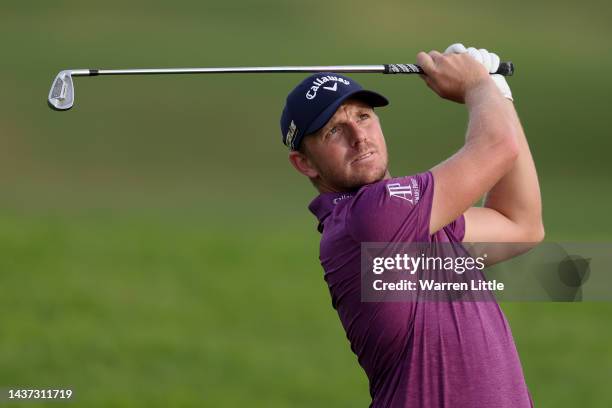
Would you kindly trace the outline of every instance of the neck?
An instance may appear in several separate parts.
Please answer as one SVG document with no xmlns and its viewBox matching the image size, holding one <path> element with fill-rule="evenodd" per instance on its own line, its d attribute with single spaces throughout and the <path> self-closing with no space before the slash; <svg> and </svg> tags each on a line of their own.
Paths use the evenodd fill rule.
<svg viewBox="0 0 612 408">
<path fill-rule="evenodd" d="M 316 187 L 320 194 L 327 193 L 345 193 L 353 191 L 363 186 L 363 185 L 357 187 L 351 188 L 346 188 L 334 186 L 327 183 L 321 180 L 316 183 Z M 375 182 L 392 178 L 388 170 L 387 169 L 385 173 L 379 180 L 373 181 Z"/>
</svg>

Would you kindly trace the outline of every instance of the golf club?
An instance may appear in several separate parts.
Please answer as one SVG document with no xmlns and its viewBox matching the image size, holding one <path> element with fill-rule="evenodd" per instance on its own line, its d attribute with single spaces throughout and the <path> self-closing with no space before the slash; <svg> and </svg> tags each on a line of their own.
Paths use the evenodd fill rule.
<svg viewBox="0 0 612 408">
<path fill-rule="evenodd" d="M 210 68 L 173 68 L 151 69 L 80 69 L 64 70 L 58 73 L 51 87 L 48 97 L 48 105 L 55 110 L 62 111 L 70 109 L 74 103 L 74 87 L 72 77 L 77 76 L 122 75 L 184 74 L 245 73 L 307 73 L 326 72 L 349 73 L 372 73 L 395 74 L 423 74 L 422 68 L 414 64 L 383 64 L 381 65 L 353 65 L 331 66 L 287 66 L 265 67 L 232 67 Z M 513 76 L 514 70 L 513 62 L 501 62 L 496 73 L 506 76 Z"/>
</svg>

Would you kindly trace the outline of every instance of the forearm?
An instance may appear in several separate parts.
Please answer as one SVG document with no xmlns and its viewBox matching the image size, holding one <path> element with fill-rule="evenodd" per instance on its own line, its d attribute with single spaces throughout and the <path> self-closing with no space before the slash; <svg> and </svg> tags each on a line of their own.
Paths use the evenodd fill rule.
<svg viewBox="0 0 612 408">
<path fill-rule="evenodd" d="M 489 79 L 477 86 L 467 92 L 465 101 L 469 114 L 469 119 L 468 130 L 466 136 L 466 144 L 475 143 L 486 144 L 504 142 L 511 140 L 516 141 L 518 128 L 520 128 L 513 106 L 502 96 L 492 80 Z"/>
<path fill-rule="evenodd" d="M 509 172 L 518 156 L 520 126 L 513 107 L 500 93 L 493 82 L 490 79 L 467 93 L 465 102 L 469 113 L 469 120 L 464 149 L 472 152 L 473 157 L 477 158 L 477 164 L 481 169 L 494 172 L 496 177 L 493 185 Z"/>
<path fill-rule="evenodd" d="M 525 231 L 525 240 L 540 241 L 543 237 L 542 214 L 540 189 L 536 169 L 525 134 L 520 123 L 518 116 L 511 101 L 504 100 L 505 107 L 504 111 L 512 115 L 512 126 L 507 130 L 516 135 L 518 146 L 518 156 L 512 167 L 486 195 L 484 206 L 496 210 Z"/>
</svg>

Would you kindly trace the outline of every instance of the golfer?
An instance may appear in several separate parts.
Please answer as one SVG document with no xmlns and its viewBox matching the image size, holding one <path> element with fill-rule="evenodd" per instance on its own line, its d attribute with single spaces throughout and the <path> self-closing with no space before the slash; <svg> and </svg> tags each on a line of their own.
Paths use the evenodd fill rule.
<svg viewBox="0 0 612 408">
<path fill-rule="evenodd" d="M 500 62 L 497 54 L 453 43 L 443 54 L 436 51 L 418 53 L 417 62 L 427 74 L 422 76 L 427 85 L 442 98 L 466 105 L 469 119 L 464 144 L 456 153 L 429 170 L 409 176 L 394 177 L 389 174 L 387 149 L 380 122 L 373 108 L 388 105 L 386 97 L 364 89 L 352 79 L 335 73 L 319 73 L 306 78 L 288 95 L 281 119 L 283 142 L 290 148 L 289 159 L 294 168 L 309 179 L 320 194 L 308 206 L 318 220 L 318 229 L 321 233 L 320 258 L 334 307 L 338 313 L 351 347 L 369 380 L 371 407 L 523 408 L 533 406 L 510 329 L 502 311 L 496 302 L 361 302 L 360 258 L 361 242 L 507 242 L 538 243 L 544 238 L 540 193 L 535 166 L 522 128 L 513 105 L 510 88 L 502 76 L 494 75 Z M 407 125 L 404 137 L 410 138 L 412 149 L 419 151 L 419 137 L 449 137 L 445 135 L 415 135 Z M 473 206 L 484 196 L 483 207 Z"/>
</svg>

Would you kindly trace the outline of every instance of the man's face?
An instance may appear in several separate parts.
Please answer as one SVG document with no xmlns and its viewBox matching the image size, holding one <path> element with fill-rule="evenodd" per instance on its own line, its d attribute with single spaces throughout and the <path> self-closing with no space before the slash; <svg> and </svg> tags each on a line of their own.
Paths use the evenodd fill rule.
<svg viewBox="0 0 612 408">
<path fill-rule="evenodd" d="M 387 168 L 388 160 L 386 145 L 378 117 L 369 105 L 359 100 L 349 100 L 340 106 L 334 115 L 321 130 L 304 138 L 302 142 L 306 156 L 306 164 L 312 168 L 312 174 L 307 174 L 310 178 L 315 178 L 320 191 L 347 191 L 378 181 L 389 176 Z"/>
</svg>

